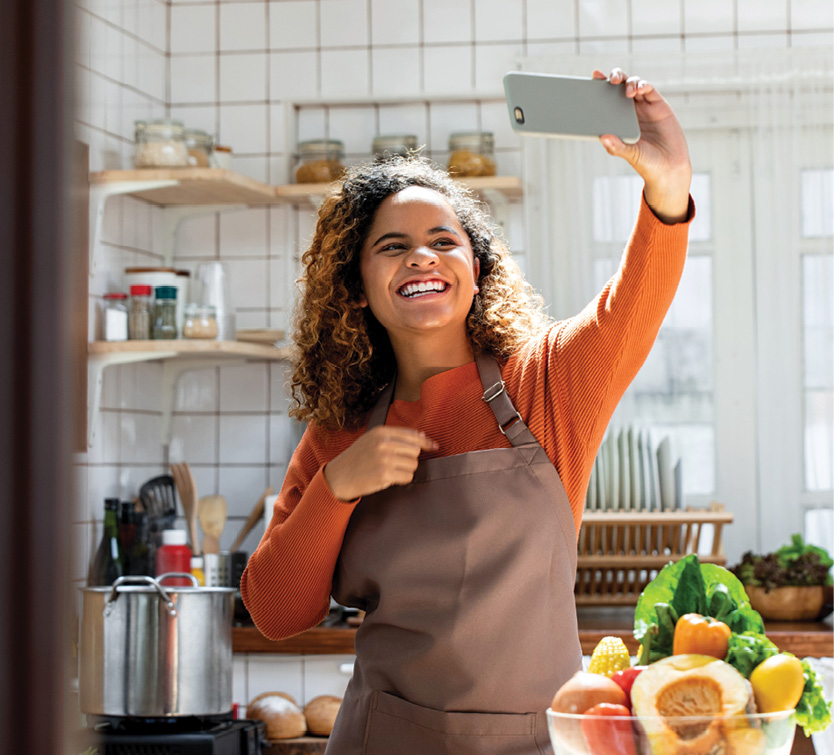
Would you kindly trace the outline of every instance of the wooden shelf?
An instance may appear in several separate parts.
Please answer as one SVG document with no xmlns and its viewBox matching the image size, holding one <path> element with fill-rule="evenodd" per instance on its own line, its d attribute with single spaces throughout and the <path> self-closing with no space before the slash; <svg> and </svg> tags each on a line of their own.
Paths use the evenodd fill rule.
<svg viewBox="0 0 834 755">
<path fill-rule="evenodd" d="M 90 184 L 95 187 L 105 187 L 109 185 L 121 185 L 129 187 L 123 193 L 161 207 L 229 205 L 261 206 L 284 204 L 317 206 L 330 187 L 329 183 L 273 185 L 263 183 L 232 171 L 207 168 L 173 168 L 169 169 L 114 170 L 90 173 Z M 499 196 L 505 199 L 519 198 L 522 194 L 521 179 L 512 175 L 491 177 L 462 179 L 463 183 L 486 198 Z M 141 186 L 146 181 L 149 187 Z"/>
<path fill-rule="evenodd" d="M 89 182 L 94 186 L 115 183 L 144 182 L 152 183 L 165 182 L 177 182 L 173 185 L 144 188 L 138 185 L 130 191 L 129 195 L 159 206 L 190 206 L 236 204 L 255 206 L 277 204 L 274 187 L 229 170 L 206 168 L 173 168 L 169 169 L 113 170 L 91 173 Z"/>
<path fill-rule="evenodd" d="M 354 643 L 355 629 L 344 627 L 323 627 L 319 626 L 285 640 L 275 641 L 267 639 L 254 627 L 234 627 L 233 632 L 233 649 L 235 653 L 280 653 L 305 655 L 324 654 L 354 654 Z M 790 652 L 800 657 L 829 657 L 832 651 L 832 616 L 822 621 L 810 622 L 766 622 L 766 634 L 782 651 Z M 621 607 L 589 608 L 580 607 L 577 611 L 582 652 L 589 655 L 604 636 L 617 636 L 622 638 L 631 653 L 636 653 L 638 645 L 632 634 L 634 613 L 633 607 Z"/>
<path fill-rule="evenodd" d="M 250 359 L 281 360 L 289 358 L 289 349 L 285 347 L 277 347 L 264 344 L 240 341 L 226 341 L 191 339 L 177 339 L 175 340 L 131 340 L 119 342 L 94 341 L 88 344 L 88 355 L 133 354 L 145 354 L 148 360 L 180 357 L 243 358 Z"/>
</svg>

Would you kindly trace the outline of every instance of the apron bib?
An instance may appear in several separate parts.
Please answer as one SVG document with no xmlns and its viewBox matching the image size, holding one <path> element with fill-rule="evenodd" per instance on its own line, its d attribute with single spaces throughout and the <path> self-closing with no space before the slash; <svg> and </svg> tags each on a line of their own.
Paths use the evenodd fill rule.
<svg viewBox="0 0 834 755">
<path fill-rule="evenodd" d="M 328 755 L 520 755 L 551 753 L 545 712 L 559 686 L 582 667 L 573 591 L 576 567 L 576 534 L 569 501 L 556 469 L 516 411 L 506 393 L 497 362 L 487 354 L 476 357 L 486 400 L 512 446 L 420 461 L 412 483 L 363 497 L 351 516 L 334 575 L 333 596 L 339 603 L 367 611 L 355 637 L 356 663 L 327 750 Z M 384 424 L 393 394 L 393 380 L 372 411 L 367 429 Z"/>
</svg>

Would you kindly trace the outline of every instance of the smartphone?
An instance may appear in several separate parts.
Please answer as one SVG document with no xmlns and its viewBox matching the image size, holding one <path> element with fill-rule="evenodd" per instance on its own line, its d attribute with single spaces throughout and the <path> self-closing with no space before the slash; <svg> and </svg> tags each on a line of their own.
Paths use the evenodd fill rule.
<svg viewBox="0 0 834 755">
<path fill-rule="evenodd" d="M 503 81 L 511 124 L 515 131 L 525 135 L 585 139 L 595 139 L 604 134 L 614 134 L 627 143 L 639 141 L 640 133 L 633 101 L 625 96 L 624 87 L 610 85 L 607 81 L 590 78 L 513 71 L 506 74 Z"/>
</svg>

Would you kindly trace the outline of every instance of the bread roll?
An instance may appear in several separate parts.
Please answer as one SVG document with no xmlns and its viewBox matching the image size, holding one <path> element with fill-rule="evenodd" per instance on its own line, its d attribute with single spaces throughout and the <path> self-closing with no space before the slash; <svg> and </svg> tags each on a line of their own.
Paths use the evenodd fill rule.
<svg viewBox="0 0 834 755">
<path fill-rule="evenodd" d="M 281 692 L 269 692 L 259 695 L 251 701 L 247 707 L 246 718 L 264 721 L 266 728 L 266 738 L 270 740 L 290 739 L 303 736 L 307 729 L 306 719 L 300 708 L 290 696 Z"/>
<path fill-rule="evenodd" d="M 329 736 L 331 732 L 343 698 L 330 695 L 321 695 L 310 700 L 305 706 L 303 710 L 306 719 L 309 732 L 314 735 Z"/>
</svg>

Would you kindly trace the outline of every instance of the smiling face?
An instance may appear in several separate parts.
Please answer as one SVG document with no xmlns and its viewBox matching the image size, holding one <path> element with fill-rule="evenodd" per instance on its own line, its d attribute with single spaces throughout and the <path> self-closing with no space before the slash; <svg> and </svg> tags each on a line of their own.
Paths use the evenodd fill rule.
<svg viewBox="0 0 834 755">
<path fill-rule="evenodd" d="M 363 286 L 362 305 L 368 306 L 387 332 L 396 350 L 398 339 L 429 336 L 449 345 L 458 345 L 466 341 L 466 319 L 476 292 L 479 265 L 473 254 L 469 239 L 449 202 L 438 192 L 420 186 L 412 186 L 386 198 L 379 206 L 360 254 L 360 272 Z"/>
</svg>

